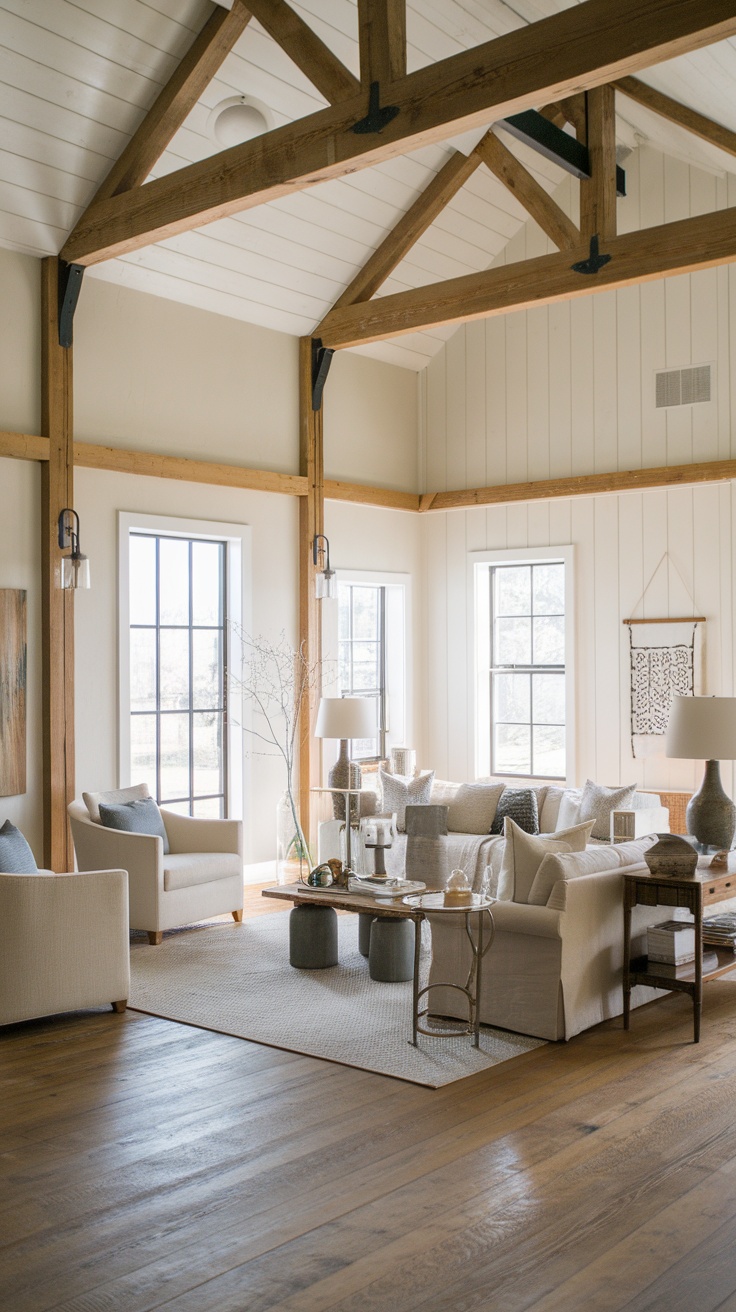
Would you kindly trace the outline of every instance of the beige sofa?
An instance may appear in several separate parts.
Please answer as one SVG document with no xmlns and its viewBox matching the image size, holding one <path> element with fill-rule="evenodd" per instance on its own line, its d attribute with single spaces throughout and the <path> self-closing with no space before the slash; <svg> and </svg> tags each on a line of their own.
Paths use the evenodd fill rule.
<svg viewBox="0 0 736 1312">
<path fill-rule="evenodd" d="M 129 993 L 128 879 L 125 869 L 97 870 L 92 872 L 61 874 L 43 871 L 32 874 L 0 874 L 0 1025 L 76 1010 L 112 1005 L 123 1012 Z"/>
</svg>

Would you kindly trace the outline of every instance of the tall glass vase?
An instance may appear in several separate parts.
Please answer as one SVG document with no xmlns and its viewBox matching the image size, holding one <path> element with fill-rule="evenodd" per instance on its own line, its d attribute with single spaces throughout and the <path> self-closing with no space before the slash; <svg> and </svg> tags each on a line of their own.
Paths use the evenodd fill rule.
<svg viewBox="0 0 736 1312">
<path fill-rule="evenodd" d="M 281 884 L 293 884 L 305 877 L 309 869 L 309 853 L 298 819 L 295 815 L 295 807 L 288 791 L 282 794 L 277 804 L 276 818 L 277 882 Z"/>
</svg>

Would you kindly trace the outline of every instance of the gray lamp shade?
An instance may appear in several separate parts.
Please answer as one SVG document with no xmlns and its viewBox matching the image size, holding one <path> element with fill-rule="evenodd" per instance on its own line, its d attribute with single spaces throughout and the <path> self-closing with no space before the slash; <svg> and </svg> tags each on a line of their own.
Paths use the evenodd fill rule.
<svg viewBox="0 0 736 1312">
<path fill-rule="evenodd" d="M 377 731 L 376 712 L 376 702 L 372 699 L 356 697 L 323 697 L 320 702 L 314 731 L 315 737 L 348 740 L 374 737 Z"/>
<path fill-rule="evenodd" d="M 681 758 L 695 760 L 736 760 L 736 697 L 674 696 L 672 703 L 666 738 L 666 757 L 671 758 Z"/>
</svg>

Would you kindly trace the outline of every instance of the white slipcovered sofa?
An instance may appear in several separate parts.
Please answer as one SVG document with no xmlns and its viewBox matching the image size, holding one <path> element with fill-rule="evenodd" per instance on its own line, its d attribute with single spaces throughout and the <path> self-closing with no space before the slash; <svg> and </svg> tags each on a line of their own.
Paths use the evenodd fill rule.
<svg viewBox="0 0 736 1312">
<path fill-rule="evenodd" d="M 98 869 L 85 873 L 55 874 L 46 870 L 30 874 L 0 874 L 0 1025 L 71 1011 L 113 1005 L 116 1011 L 124 1011 L 129 993 L 128 879 L 125 869 Z"/>
</svg>

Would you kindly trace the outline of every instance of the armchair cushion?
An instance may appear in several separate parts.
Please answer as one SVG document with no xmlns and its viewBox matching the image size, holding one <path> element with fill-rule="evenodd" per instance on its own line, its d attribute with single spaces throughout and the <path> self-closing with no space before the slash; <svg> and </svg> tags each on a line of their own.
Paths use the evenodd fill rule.
<svg viewBox="0 0 736 1312">
<path fill-rule="evenodd" d="M 165 858 L 163 868 L 163 886 L 165 892 L 199 885 L 234 876 L 242 878 L 242 861 L 238 854 L 215 852 L 198 852 L 183 854 L 170 854 Z"/>
<path fill-rule="evenodd" d="M 155 800 L 150 798 L 138 799 L 117 805 L 99 802 L 100 821 L 104 827 L 121 831 L 162 837 L 164 854 L 169 853 L 169 840 L 161 813 Z"/>
<path fill-rule="evenodd" d="M 33 874 L 37 872 L 37 865 L 30 846 L 21 831 L 7 819 L 0 829 L 0 873 Z"/>
<path fill-rule="evenodd" d="M 101 802 L 112 805 L 123 804 L 131 801 L 148 798 L 150 794 L 147 784 L 141 784 L 120 789 L 97 792 L 82 792 L 82 798 L 91 819 L 97 823 L 101 823 L 100 819 L 99 806 Z"/>
</svg>

